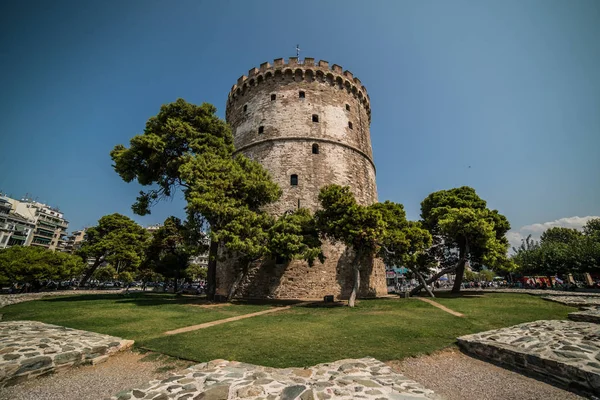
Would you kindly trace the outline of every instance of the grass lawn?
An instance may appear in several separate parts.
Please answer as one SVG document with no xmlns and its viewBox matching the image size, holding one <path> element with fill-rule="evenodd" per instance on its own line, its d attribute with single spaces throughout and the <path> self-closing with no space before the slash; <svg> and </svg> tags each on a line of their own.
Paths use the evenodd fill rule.
<svg viewBox="0 0 600 400">
<path fill-rule="evenodd" d="M 165 331 L 264 310 L 270 306 L 224 304 L 223 306 L 207 308 L 198 306 L 204 301 L 194 297 L 177 297 L 171 294 L 151 293 L 133 293 L 125 297 L 116 294 L 96 295 L 62 296 L 17 304 L 2 308 L 3 320 L 32 320 L 111 335 L 135 340 L 136 344 L 142 346 L 149 340 L 162 335 Z"/>
<path fill-rule="evenodd" d="M 381 360 L 391 360 L 432 352 L 454 344 L 457 336 L 540 319 L 564 319 L 573 308 L 521 294 L 490 294 L 479 297 L 438 298 L 439 302 L 454 310 L 465 314 L 465 318 L 456 317 L 416 299 L 382 299 L 361 301 L 356 308 L 299 306 L 291 309 L 172 336 L 160 336 L 163 331 L 180 327 L 262 310 L 269 306 L 241 304 L 214 308 L 202 308 L 185 304 L 191 300 L 165 295 L 139 295 L 130 299 L 102 296 L 87 296 L 36 301 L 10 306 L 3 309 L 6 319 L 32 319 L 134 339 L 138 345 L 168 355 L 196 361 L 205 361 L 217 358 L 233 359 L 250 363 L 276 367 L 307 366 L 338 359 L 371 356 Z"/>
</svg>

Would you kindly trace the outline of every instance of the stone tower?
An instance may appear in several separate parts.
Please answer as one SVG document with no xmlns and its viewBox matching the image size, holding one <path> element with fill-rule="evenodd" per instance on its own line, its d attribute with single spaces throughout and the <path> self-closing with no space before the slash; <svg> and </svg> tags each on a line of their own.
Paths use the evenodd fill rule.
<svg viewBox="0 0 600 400">
<path fill-rule="evenodd" d="M 308 208 L 314 212 L 317 208 L 319 191 L 324 185 L 335 184 L 350 186 L 358 202 L 367 205 L 377 201 L 375 173 L 370 136 L 370 102 L 366 89 L 358 78 L 338 65 L 329 66 L 329 62 L 305 58 L 302 62 L 293 56 L 286 64 L 284 59 L 276 59 L 272 65 L 268 62 L 250 70 L 247 76 L 240 77 L 229 93 L 226 110 L 226 121 L 232 126 L 236 150 L 261 163 L 271 174 L 273 179 L 283 190 L 282 198 L 267 210 L 277 215 L 301 207 Z M 254 269 L 240 286 L 237 294 L 251 298 L 319 298 L 330 294 L 340 298 L 348 298 L 352 285 L 352 254 L 344 246 L 324 243 L 324 252 L 327 258 L 323 265 L 317 261 L 311 268 L 305 261 L 295 261 L 285 264 L 272 260 Z M 361 297 L 387 294 L 384 264 L 379 260 L 373 260 L 362 276 Z M 218 292 L 225 294 L 234 278 L 230 267 L 222 264 L 217 277 Z"/>
</svg>

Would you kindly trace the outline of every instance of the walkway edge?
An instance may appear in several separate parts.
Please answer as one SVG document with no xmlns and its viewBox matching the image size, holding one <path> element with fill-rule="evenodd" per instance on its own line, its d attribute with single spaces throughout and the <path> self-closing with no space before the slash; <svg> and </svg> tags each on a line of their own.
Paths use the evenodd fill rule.
<svg viewBox="0 0 600 400">
<path fill-rule="evenodd" d="M 464 314 L 454 311 L 432 300 L 427 298 L 417 297 L 413 297 L 429 304 L 457 317 L 464 317 Z"/>
</svg>

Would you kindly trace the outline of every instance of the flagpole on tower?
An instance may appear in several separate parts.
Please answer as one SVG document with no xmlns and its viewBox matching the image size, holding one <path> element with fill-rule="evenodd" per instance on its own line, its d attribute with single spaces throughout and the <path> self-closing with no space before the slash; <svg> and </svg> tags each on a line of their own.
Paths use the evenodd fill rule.
<svg viewBox="0 0 600 400">
<path fill-rule="evenodd" d="M 296 57 L 299 58 L 299 53 L 300 51 L 299 44 L 297 44 L 296 49 Z"/>
</svg>

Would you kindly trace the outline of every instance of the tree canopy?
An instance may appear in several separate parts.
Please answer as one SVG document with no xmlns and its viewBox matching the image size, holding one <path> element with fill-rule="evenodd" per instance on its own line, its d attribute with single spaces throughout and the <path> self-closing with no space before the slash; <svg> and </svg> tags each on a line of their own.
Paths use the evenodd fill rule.
<svg viewBox="0 0 600 400">
<path fill-rule="evenodd" d="M 519 272 L 526 274 L 555 275 L 559 274 L 593 272 L 600 271 L 600 219 L 590 219 L 581 231 L 575 229 L 562 227 L 552 227 L 543 232 L 539 241 L 532 240 L 530 236 L 523 240 L 520 246 L 513 249 L 514 253 L 512 259 L 519 267 Z"/>
<path fill-rule="evenodd" d="M 44 281 L 59 281 L 78 277 L 81 273 L 85 265 L 80 257 L 62 252 L 55 252 L 44 248 L 32 246 L 14 246 L 9 248 L 0 249 L 0 281 L 13 284 L 16 283 L 24 283 L 35 284 Z"/>
<path fill-rule="evenodd" d="M 508 220 L 496 210 L 489 210 L 485 201 L 478 196 L 473 188 L 465 186 L 459 188 L 437 191 L 426 197 L 421 204 L 421 216 L 423 225 L 431 234 L 434 240 L 434 245 L 430 251 L 434 252 L 443 268 L 442 273 L 455 272 L 456 276 L 452 291 L 456 292 L 460 290 L 466 262 L 469 261 L 471 266 L 478 269 L 483 265 L 496 269 L 508 269 L 513 268 L 507 258 L 508 241 L 505 236 L 510 227 Z M 437 279 L 439 274 L 431 278 Z"/>
<path fill-rule="evenodd" d="M 140 265 L 145 255 L 145 251 L 149 238 L 149 233 L 143 228 L 128 217 L 116 213 L 104 216 L 98 221 L 98 225 L 90 228 L 86 232 L 87 238 L 83 243 L 79 253 L 86 259 L 94 258 L 94 262 L 88 269 L 81 282 L 80 285 L 84 285 L 101 263 L 107 262 L 114 266 L 118 266 L 119 270 L 127 269 L 134 270 Z"/>
<path fill-rule="evenodd" d="M 246 239 L 234 237 L 237 233 L 252 230 L 247 224 L 264 218 L 260 211 L 263 206 L 275 201 L 281 196 L 281 190 L 271 179 L 267 171 L 259 164 L 243 156 L 234 154 L 233 138 L 230 127 L 215 115 L 216 107 L 206 103 L 198 107 L 179 98 L 176 102 L 162 106 L 158 114 L 148 120 L 144 133 L 131 139 L 129 149 L 120 144 L 112 150 L 111 154 L 116 172 L 127 182 L 137 180 L 140 185 L 157 187 L 141 193 L 133 207 L 134 212 L 142 215 L 150 212 L 151 206 L 160 200 L 173 195 L 175 191 L 182 190 L 187 204 L 186 210 L 189 220 L 201 220 L 209 224 L 211 244 L 209 257 L 208 282 L 208 297 L 213 298 L 215 289 L 217 253 L 220 245 L 236 246 Z"/>
</svg>

